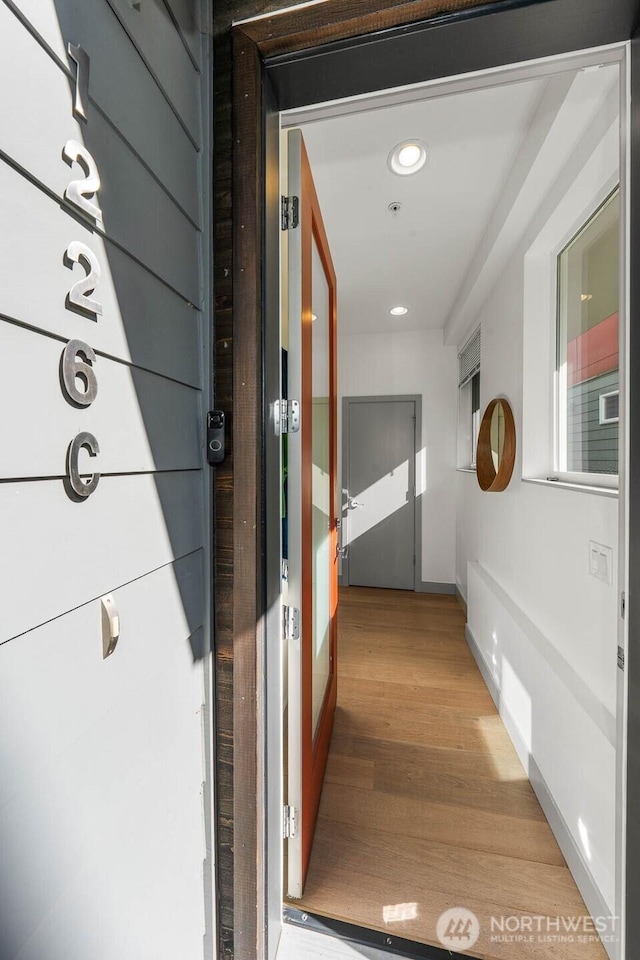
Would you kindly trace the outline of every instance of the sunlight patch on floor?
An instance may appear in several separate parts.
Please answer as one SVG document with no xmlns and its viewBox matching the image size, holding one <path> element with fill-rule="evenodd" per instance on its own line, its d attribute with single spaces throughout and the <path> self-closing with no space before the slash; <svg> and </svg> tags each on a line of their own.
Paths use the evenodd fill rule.
<svg viewBox="0 0 640 960">
<path fill-rule="evenodd" d="M 476 721 L 476 726 L 486 745 L 486 758 L 490 762 L 496 779 L 502 782 L 514 782 L 528 779 L 527 774 L 514 750 L 505 750 L 502 743 L 500 751 L 496 749 L 496 734 L 501 735 L 503 728 L 503 723 L 498 714 L 485 717 L 479 717 Z"/>
<path fill-rule="evenodd" d="M 407 902 L 383 907 L 383 920 L 385 924 L 406 921 L 418 918 L 418 906 L 416 902 Z"/>
</svg>

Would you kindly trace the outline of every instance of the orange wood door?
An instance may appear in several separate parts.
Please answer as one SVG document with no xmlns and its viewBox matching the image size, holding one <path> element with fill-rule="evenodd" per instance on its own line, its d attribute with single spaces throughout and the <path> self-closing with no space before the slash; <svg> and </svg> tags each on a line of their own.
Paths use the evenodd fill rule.
<svg viewBox="0 0 640 960">
<path fill-rule="evenodd" d="M 289 542 L 289 604 L 300 608 L 300 639 L 289 644 L 289 753 L 288 804 L 296 810 L 297 829 L 288 846 L 288 894 L 300 898 L 308 867 L 333 724 L 336 701 L 338 564 L 337 435 L 337 326 L 336 279 L 318 199 L 301 132 L 295 129 L 288 134 L 288 192 L 298 197 L 298 225 L 287 231 L 288 305 L 288 396 L 300 402 L 300 432 L 288 435 Z"/>
</svg>

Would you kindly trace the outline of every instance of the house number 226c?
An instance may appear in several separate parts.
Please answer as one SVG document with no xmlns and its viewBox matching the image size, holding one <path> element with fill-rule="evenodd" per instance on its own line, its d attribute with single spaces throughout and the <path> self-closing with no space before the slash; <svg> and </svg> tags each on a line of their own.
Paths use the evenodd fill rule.
<svg viewBox="0 0 640 960">
<path fill-rule="evenodd" d="M 68 402 L 79 410 L 88 408 L 97 397 L 98 383 L 95 370 L 96 354 L 90 345 L 79 339 L 73 339 L 67 343 L 62 353 L 60 364 L 60 382 L 63 393 Z M 74 140 L 68 140 L 61 154 L 70 166 L 78 164 L 83 170 L 84 177 L 71 180 L 64 193 L 65 199 L 98 224 L 102 223 L 102 214 L 97 197 L 100 186 L 100 176 L 94 159 L 84 145 Z M 65 262 L 71 267 L 77 263 L 85 272 L 85 276 L 73 283 L 66 299 L 67 308 L 95 321 L 102 315 L 102 306 L 95 296 L 101 273 L 99 261 L 93 251 L 82 242 L 72 241 L 65 252 Z M 101 475 L 96 471 L 85 478 L 80 474 L 79 460 L 81 451 L 86 451 L 93 459 L 100 451 L 96 437 L 88 431 L 80 431 L 70 443 L 67 452 L 67 480 L 72 498 L 84 500 L 94 493 Z M 68 56 L 76 63 L 76 87 L 73 114 L 86 122 L 88 107 L 89 56 L 81 47 L 68 44 Z"/>
</svg>

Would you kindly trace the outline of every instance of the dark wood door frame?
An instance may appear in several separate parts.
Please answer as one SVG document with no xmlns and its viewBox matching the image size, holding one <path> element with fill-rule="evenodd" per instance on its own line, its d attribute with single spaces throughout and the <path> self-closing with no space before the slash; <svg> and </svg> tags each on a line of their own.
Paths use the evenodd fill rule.
<svg viewBox="0 0 640 960">
<path fill-rule="evenodd" d="M 288 107 L 545 56 L 633 38 L 631 285 L 631 410 L 640 410 L 640 334 L 633 321 L 640 311 L 640 270 L 634 269 L 640 250 L 640 42 L 636 37 L 640 0 L 496 0 L 482 5 L 473 0 L 388 0 L 382 10 L 376 0 L 328 0 L 321 4 L 291 10 L 235 26 L 232 30 L 232 93 L 221 90 L 232 106 L 231 120 L 222 106 L 216 128 L 218 164 L 232 169 L 231 196 L 216 213 L 216 238 L 228 246 L 227 207 L 232 204 L 232 286 L 218 246 L 215 363 L 218 405 L 223 394 L 232 414 L 232 454 L 216 480 L 216 536 L 217 836 L 220 955 L 245 960 L 265 957 L 266 898 L 264 729 L 266 621 L 278 589 L 279 563 L 267 525 L 270 508 L 264 478 L 277 460 L 271 406 L 277 387 L 279 358 L 274 347 L 278 298 L 271 266 L 277 254 L 279 222 L 277 111 Z M 628 810 L 640 810 L 640 649 L 640 505 L 631 498 L 629 518 L 631 588 L 627 606 L 631 637 L 626 666 L 629 686 Z M 640 943 L 640 869 L 640 817 L 630 820 L 627 838 L 628 886 L 627 943 Z M 640 415 L 631 419 L 630 490 L 640 489 Z M 224 56 L 215 66 L 225 76 Z"/>
</svg>

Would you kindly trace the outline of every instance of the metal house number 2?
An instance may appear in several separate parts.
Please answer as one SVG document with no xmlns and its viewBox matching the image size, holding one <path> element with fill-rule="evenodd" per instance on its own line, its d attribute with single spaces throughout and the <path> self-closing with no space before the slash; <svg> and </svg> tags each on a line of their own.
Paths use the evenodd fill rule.
<svg viewBox="0 0 640 960">
<path fill-rule="evenodd" d="M 95 369 L 96 355 L 92 347 L 83 341 L 75 339 L 67 343 L 62 353 L 60 367 L 60 381 L 65 399 L 79 410 L 89 407 L 97 396 L 98 384 Z M 79 164 L 84 173 L 84 178 L 70 181 L 64 193 L 64 198 L 98 223 L 102 223 L 102 213 L 97 198 L 100 187 L 100 177 L 95 160 L 83 144 L 71 138 L 64 146 L 62 154 L 69 165 Z M 102 306 L 95 296 L 101 273 L 99 261 L 93 252 L 84 244 L 74 240 L 65 251 L 65 261 L 71 266 L 78 264 L 85 270 L 85 276 L 74 282 L 67 296 L 66 307 L 94 320 L 102 315 Z M 85 500 L 96 490 L 101 475 L 97 471 L 84 480 L 80 473 L 79 460 L 81 450 L 85 450 L 93 458 L 99 453 L 99 444 L 94 435 L 83 430 L 70 442 L 67 453 L 67 480 L 74 498 Z M 69 43 L 67 49 L 70 58 L 76 65 L 76 84 L 73 112 L 76 117 L 87 121 L 90 58 L 83 49 Z"/>
</svg>

